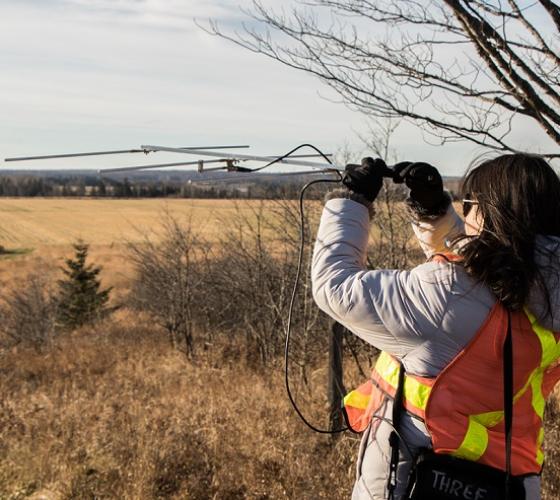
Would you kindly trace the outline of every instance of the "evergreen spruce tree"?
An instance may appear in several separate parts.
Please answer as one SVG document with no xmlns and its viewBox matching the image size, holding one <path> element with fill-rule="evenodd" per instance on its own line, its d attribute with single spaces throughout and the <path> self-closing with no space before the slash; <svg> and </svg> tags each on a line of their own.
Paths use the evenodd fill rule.
<svg viewBox="0 0 560 500">
<path fill-rule="evenodd" d="M 76 328 L 85 324 L 95 321 L 109 312 L 107 305 L 112 288 L 100 290 L 101 284 L 98 276 L 102 268 L 91 264 L 86 264 L 89 248 L 89 244 L 79 241 L 73 245 L 75 252 L 74 258 L 65 260 L 65 267 L 61 269 L 65 275 L 64 279 L 58 281 L 59 291 L 58 323 L 62 326 L 69 328 Z"/>
</svg>

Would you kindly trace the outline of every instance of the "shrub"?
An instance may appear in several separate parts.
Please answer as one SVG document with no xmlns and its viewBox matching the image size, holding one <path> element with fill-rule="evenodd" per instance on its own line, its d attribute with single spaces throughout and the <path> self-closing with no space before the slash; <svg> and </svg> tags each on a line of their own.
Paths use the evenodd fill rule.
<svg viewBox="0 0 560 500">
<path fill-rule="evenodd" d="M 70 258 L 65 261 L 66 267 L 61 270 L 67 278 L 58 281 L 59 290 L 58 299 L 58 309 L 57 320 L 60 325 L 69 329 L 73 329 L 101 318 L 109 312 L 107 305 L 111 288 L 101 290 L 101 283 L 98 276 L 101 271 L 101 267 L 86 263 L 90 245 L 80 241 L 73 245 L 75 252 L 74 258 Z"/>
<path fill-rule="evenodd" d="M 195 235 L 190 224 L 182 224 L 170 214 L 165 214 L 162 222 L 163 232 L 160 243 L 154 242 L 150 235 L 145 234 L 141 243 L 129 243 L 128 249 L 136 274 L 131 293 L 131 302 L 134 307 L 149 313 L 158 325 L 167 331 L 171 344 L 176 345 L 179 340 L 183 340 L 187 356 L 193 356 L 195 347 L 193 334 L 194 308 L 203 305 L 200 293 L 203 286 L 200 271 L 200 261 L 203 257 L 207 244 L 200 237 Z"/>
<path fill-rule="evenodd" d="M 46 274 L 32 273 L 24 279 L 18 287 L 13 289 L 4 297 L 0 312 L 3 333 L 7 340 L 4 344 L 12 345 L 22 343 L 31 345 L 39 350 L 48 345 L 54 334 L 58 307 L 56 292 L 51 285 L 50 275 Z"/>
</svg>

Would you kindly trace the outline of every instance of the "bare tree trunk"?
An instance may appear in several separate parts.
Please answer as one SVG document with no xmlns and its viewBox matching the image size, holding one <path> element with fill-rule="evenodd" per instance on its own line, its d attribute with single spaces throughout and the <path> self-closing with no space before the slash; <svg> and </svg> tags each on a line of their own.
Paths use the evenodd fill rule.
<svg viewBox="0 0 560 500">
<path fill-rule="evenodd" d="M 341 409 L 342 405 L 342 399 L 345 392 L 343 381 L 343 341 L 345 328 L 340 324 L 335 322 L 332 326 L 329 342 L 329 353 L 328 390 L 329 410 L 330 415 L 329 422 L 329 430 L 338 429 L 343 425 Z"/>
<path fill-rule="evenodd" d="M 194 358 L 194 343 L 192 331 L 192 324 L 188 323 L 188 324 L 184 326 L 183 333 L 184 338 L 185 342 L 185 351 L 187 358 Z"/>
</svg>

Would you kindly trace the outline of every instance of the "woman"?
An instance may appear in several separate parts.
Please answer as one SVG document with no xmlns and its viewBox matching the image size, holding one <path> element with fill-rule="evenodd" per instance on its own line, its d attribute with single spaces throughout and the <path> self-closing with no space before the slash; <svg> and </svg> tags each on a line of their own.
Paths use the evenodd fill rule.
<svg viewBox="0 0 560 500">
<path fill-rule="evenodd" d="M 383 351 L 386 364 L 400 362 L 418 390 L 429 391 L 436 377 L 445 378 L 459 359 L 464 376 L 455 377 L 445 399 L 430 394 L 427 405 L 449 407 L 438 413 L 448 421 L 429 421 L 423 410 L 415 412 L 411 403 L 399 418 L 399 431 L 405 443 L 400 442 L 394 499 L 404 496 L 413 459 L 422 449 L 431 448 L 503 469 L 504 444 L 503 399 L 494 399 L 502 393 L 501 349 L 505 336 L 507 311 L 511 313 L 515 404 L 513 408 L 512 474 L 522 475 L 527 499 L 539 499 L 542 458 L 542 416 L 545 398 L 560 377 L 558 344 L 560 293 L 560 179 L 542 157 L 516 153 L 486 161 L 468 173 L 462 184 L 464 221 L 456 214 L 437 170 L 428 164 L 402 164 L 396 167 L 394 180 L 405 182 L 411 191 L 407 201 L 413 215 L 413 229 L 429 261 L 409 271 L 365 269 L 371 207 L 388 169 L 382 160 L 365 159 L 360 167 L 347 167 L 343 189 L 331 193 L 323 211 L 314 252 L 312 274 L 314 298 L 319 307 L 362 339 Z M 392 399 L 387 397 L 368 405 L 369 414 L 358 457 L 357 476 L 352 499 L 383 499 L 389 497 L 390 441 L 392 427 L 388 421 L 392 416 Z M 474 345 L 489 357 L 485 360 L 486 380 L 475 367 Z M 485 412 L 475 407 L 482 401 L 495 412 Z M 383 382 L 379 366 L 373 376 Z M 463 384 L 453 395 L 453 384 Z"/>
</svg>

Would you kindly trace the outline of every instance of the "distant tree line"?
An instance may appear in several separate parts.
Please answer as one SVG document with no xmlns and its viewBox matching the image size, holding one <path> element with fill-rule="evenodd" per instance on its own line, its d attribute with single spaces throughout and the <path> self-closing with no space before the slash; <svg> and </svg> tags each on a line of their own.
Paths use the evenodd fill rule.
<svg viewBox="0 0 560 500">
<path fill-rule="evenodd" d="M 243 199 L 298 199 L 302 186 L 309 180 L 299 179 L 277 181 L 270 179 L 251 180 L 250 182 L 228 183 L 219 182 L 195 183 L 177 179 L 146 179 L 138 180 L 126 178 L 118 179 L 89 176 L 46 177 L 19 174 L 0 176 L 0 197 L 79 197 L 102 198 L 156 198 Z M 306 191 L 306 199 L 321 199 L 326 191 L 332 188 L 332 184 L 321 184 Z M 453 195 L 459 191 L 459 180 L 451 178 L 444 182 Z"/>
<path fill-rule="evenodd" d="M 223 198 L 246 199 L 296 199 L 304 181 L 285 182 L 279 183 L 267 180 L 261 180 L 244 183 L 229 184 L 217 182 L 204 184 L 192 183 L 182 180 L 142 180 L 101 178 L 94 176 L 40 177 L 32 175 L 6 175 L 0 177 L 0 197 L 67 197 L 118 198 Z M 310 190 L 308 197 L 321 197 L 324 189 Z"/>
</svg>

